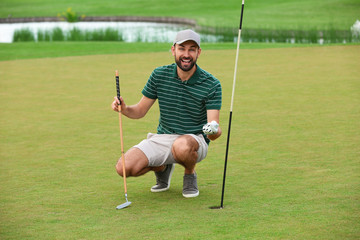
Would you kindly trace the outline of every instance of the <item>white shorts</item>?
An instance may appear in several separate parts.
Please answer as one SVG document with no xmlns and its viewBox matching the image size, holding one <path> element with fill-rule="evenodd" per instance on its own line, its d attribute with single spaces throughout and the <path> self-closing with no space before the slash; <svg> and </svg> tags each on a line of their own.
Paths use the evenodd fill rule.
<svg viewBox="0 0 360 240">
<path fill-rule="evenodd" d="M 133 147 L 140 149 L 145 154 L 148 159 L 148 166 L 151 167 L 161 166 L 163 165 L 177 163 L 173 156 L 172 151 L 171 151 L 173 143 L 176 139 L 183 135 L 173 134 L 158 134 L 148 133 L 147 138 L 142 141 L 137 145 Z M 199 143 L 198 156 L 197 162 L 199 162 L 205 158 L 207 154 L 208 146 L 202 134 L 197 135 L 191 134 L 186 134 L 191 136 Z"/>
</svg>

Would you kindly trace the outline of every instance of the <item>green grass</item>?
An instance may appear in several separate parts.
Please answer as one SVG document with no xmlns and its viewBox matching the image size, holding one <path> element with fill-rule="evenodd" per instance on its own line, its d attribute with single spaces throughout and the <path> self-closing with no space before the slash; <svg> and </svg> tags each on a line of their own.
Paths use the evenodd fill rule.
<svg viewBox="0 0 360 240">
<path fill-rule="evenodd" d="M 210 210 L 209 206 L 220 205 L 220 199 L 226 135 L 211 144 L 208 156 L 197 168 L 200 196 L 195 199 L 184 199 L 181 194 L 183 169 L 177 165 L 169 192 L 152 194 L 148 189 L 155 183 L 153 174 L 128 179 L 129 200 L 133 202 L 129 208 L 117 212 L 114 207 L 124 202 L 122 179 L 116 175 L 114 166 L 120 154 L 120 144 L 117 115 L 109 109 L 115 92 L 114 71 L 120 69 L 122 94 L 128 104 L 136 103 L 141 96 L 141 90 L 154 67 L 174 62 L 168 44 L 92 42 L 69 42 L 35 43 L 0 44 L 0 239 L 335 239 L 360 239 L 359 181 L 360 177 L 360 124 L 359 45 L 322 46 L 289 44 L 241 44 L 233 118 L 224 210 Z M 85 1 L 49 1 L 1 0 L 0 5 L 0 17 L 39 16 L 54 16 L 70 7 L 75 11 L 89 16 L 122 15 L 173 16 L 195 18 L 201 25 L 237 27 L 240 9 L 239 1 L 188 1 L 181 3 L 174 1 Z M 359 1 L 350 0 L 308 1 L 248 1 L 245 7 L 244 28 L 293 29 L 303 30 L 328 28 L 346 30 L 358 19 Z M 204 44 L 199 64 L 221 80 L 224 94 L 220 123 L 225 134 L 227 127 L 236 45 L 232 43 L 220 44 Z M 138 120 L 123 119 L 125 148 L 129 148 L 144 138 L 147 132 L 155 132 L 159 109 L 155 105 L 145 118 Z"/>
<path fill-rule="evenodd" d="M 71 56 L 81 56 L 92 55 L 111 54 L 129 53 L 152 52 L 163 52 L 170 51 L 171 45 L 170 43 L 135 43 L 113 42 L 36 42 L 17 42 L 19 43 L 7 44 L 0 44 L 0 61 L 23 59 L 40 58 L 47 58 Z M 241 43 L 241 49 L 253 49 L 276 48 L 287 48 L 313 46 L 315 44 L 296 44 L 278 43 L 274 44 L 256 43 Z M 205 43 L 201 45 L 203 50 L 213 50 L 236 49 L 236 43 Z"/>
<path fill-rule="evenodd" d="M 128 179 L 128 195 L 133 204 L 127 209 L 116 211 L 114 207 L 124 202 L 122 179 L 116 175 L 114 166 L 120 154 L 120 144 L 117 115 L 109 107 L 115 93 L 114 70 L 120 69 L 122 94 L 128 104 L 136 103 L 141 97 L 141 90 L 154 67 L 174 62 L 170 52 L 130 53 L 0 61 L 1 88 L 0 99 L 0 239 L 308 239 L 360 239 L 360 208 L 359 201 L 360 159 L 360 118 L 359 45 L 338 46 L 296 48 L 240 49 L 238 76 L 234 106 L 225 200 L 225 209 L 210 211 L 209 206 L 220 205 L 220 199 L 226 134 L 211 144 L 208 156 L 197 168 L 200 197 L 187 200 L 181 196 L 183 171 L 180 165 L 176 167 L 170 191 L 153 195 L 148 189 L 155 183 L 153 174 Z M 227 126 L 235 53 L 232 45 L 229 50 L 204 50 L 198 63 L 221 80 L 224 94 L 220 123 L 225 134 Z M 145 118 L 138 120 L 123 119 L 125 149 L 129 148 L 144 138 L 147 132 L 156 131 L 158 112 L 156 105 Z M 24 43 L 23 47 L 34 47 Z M 78 44 L 70 43 L 74 48 Z"/>
<path fill-rule="evenodd" d="M 199 25 L 228 27 L 237 28 L 239 23 L 239 18 L 241 5 L 241 1 L 237 0 L 231 0 L 224 2 L 213 0 L 204 0 L 192 1 L 188 0 L 180 2 L 172 0 L 137 1 L 131 0 L 105 0 L 101 1 L 93 0 L 87 0 L 85 5 L 83 1 L 77 1 L 61 0 L 57 1 L 43 0 L 30 1 L 26 0 L 2 0 L 0 3 L 0 17 L 5 18 L 9 16 L 16 17 L 49 16 L 54 16 L 65 11 L 71 6 L 73 11 L 80 15 L 84 14 L 88 16 L 116 16 L 120 15 L 149 16 L 168 16 L 189 18 L 197 20 Z M 272 29 L 292 29 L 309 30 L 314 28 L 323 30 L 330 28 L 342 30 L 348 30 L 359 16 L 360 2 L 357 0 L 321 0 L 317 1 L 305 0 L 274 0 L 270 1 L 266 0 L 245 0 L 244 29 L 255 29 L 261 28 Z"/>
</svg>

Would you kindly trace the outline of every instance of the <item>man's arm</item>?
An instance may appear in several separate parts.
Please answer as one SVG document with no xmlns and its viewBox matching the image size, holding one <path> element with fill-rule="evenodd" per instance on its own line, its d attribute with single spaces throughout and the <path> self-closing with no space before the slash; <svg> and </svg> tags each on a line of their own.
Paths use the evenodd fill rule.
<svg viewBox="0 0 360 240">
<path fill-rule="evenodd" d="M 215 122 L 219 123 L 219 119 L 220 111 L 218 110 L 207 110 L 207 120 L 209 123 L 213 121 L 217 121 Z M 217 133 L 213 134 L 210 134 L 206 136 L 212 141 L 216 140 L 217 138 L 221 136 L 222 132 L 220 127 L 219 125 Z"/>
<path fill-rule="evenodd" d="M 122 97 L 120 97 L 121 101 L 121 110 L 122 114 L 128 117 L 128 118 L 137 119 L 144 117 L 148 111 L 152 106 L 156 100 L 157 99 L 153 99 L 143 96 L 137 104 L 128 106 L 125 103 Z M 115 96 L 111 106 L 113 110 L 117 112 L 118 110 L 119 100 Z"/>
</svg>

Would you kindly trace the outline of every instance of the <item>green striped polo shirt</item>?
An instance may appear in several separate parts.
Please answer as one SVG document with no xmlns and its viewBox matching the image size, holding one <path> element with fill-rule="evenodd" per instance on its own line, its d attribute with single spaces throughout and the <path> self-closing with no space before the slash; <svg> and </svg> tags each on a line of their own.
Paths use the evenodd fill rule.
<svg viewBox="0 0 360 240">
<path fill-rule="evenodd" d="M 220 81 L 212 75 L 198 66 L 192 77 L 188 80 L 183 82 L 177 75 L 177 66 L 174 62 L 173 64 L 156 68 L 151 74 L 145 86 L 142 91 L 143 96 L 153 99 L 158 99 L 160 114 L 159 123 L 157 130 L 157 134 L 203 134 L 202 129 L 203 125 L 207 123 L 207 110 L 212 109 L 220 110 L 222 101 L 222 91 Z M 209 139 L 204 135 L 206 142 L 209 143 Z"/>
</svg>

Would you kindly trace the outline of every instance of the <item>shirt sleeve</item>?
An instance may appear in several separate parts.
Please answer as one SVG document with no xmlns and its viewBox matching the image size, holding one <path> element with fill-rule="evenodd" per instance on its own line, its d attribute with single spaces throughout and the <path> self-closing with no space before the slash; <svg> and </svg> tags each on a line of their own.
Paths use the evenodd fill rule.
<svg viewBox="0 0 360 240">
<path fill-rule="evenodd" d="M 156 78 L 156 74 L 155 69 L 150 76 L 147 82 L 142 91 L 142 94 L 146 97 L 150 98 L 151 99 L 157 99 L 158 97 L 157 93 Z"/>
<path fill-rule="evenodd" d="M 206 104 L 206 109 L 209 110 L 220 110 L 222 105 L 222 90 L 221 85 L 219 81 L 216 81 L 216 82 L 213 87 L 210 91 L 209 96 L 205 104 Z"/>
</svg>

